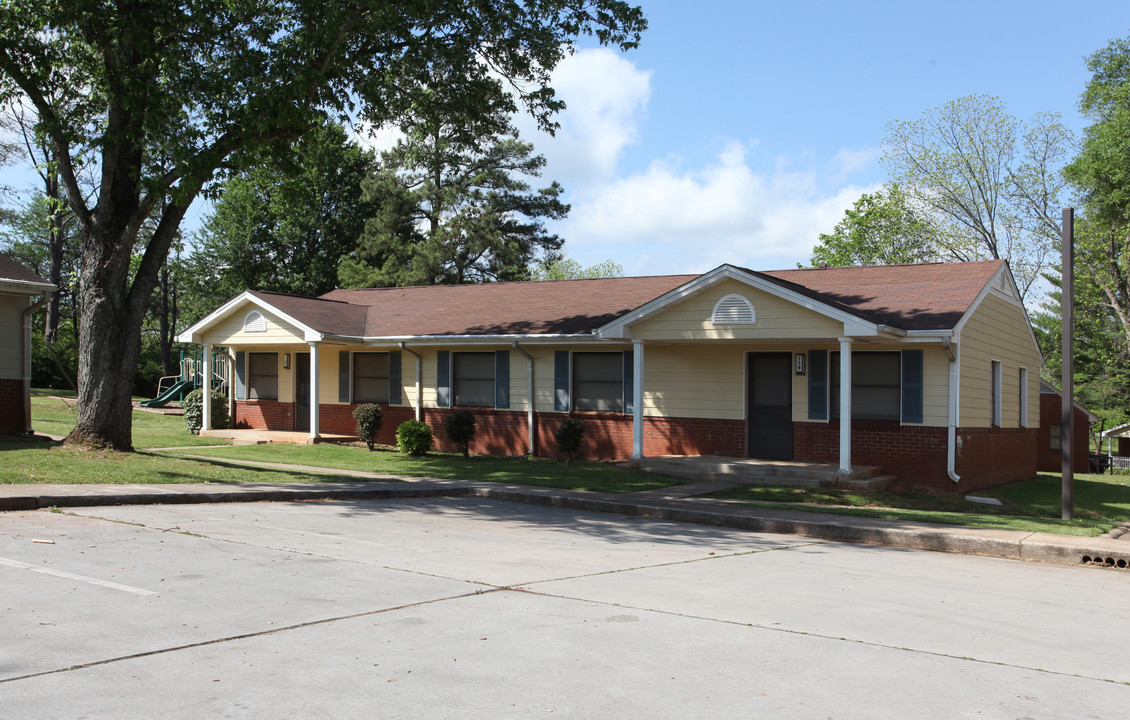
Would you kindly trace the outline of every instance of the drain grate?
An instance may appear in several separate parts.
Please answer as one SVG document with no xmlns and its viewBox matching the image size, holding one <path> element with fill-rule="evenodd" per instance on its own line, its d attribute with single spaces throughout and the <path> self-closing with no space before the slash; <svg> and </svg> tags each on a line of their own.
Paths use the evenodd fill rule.
<svg viewBox="0 0 1130 720">
<path fill-rule="evenodd" d="M 1123 569 L 1130 567 L 1130 562 L 1125 558 L 1106 557 L 1098 556 L 1083 555 L 1080 561 L 1082 565 Z"/>
</svg>

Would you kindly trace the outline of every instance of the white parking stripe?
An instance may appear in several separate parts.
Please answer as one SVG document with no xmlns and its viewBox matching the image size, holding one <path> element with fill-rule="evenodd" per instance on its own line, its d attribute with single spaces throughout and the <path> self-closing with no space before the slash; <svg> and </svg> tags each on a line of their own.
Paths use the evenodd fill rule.
<svg viewBox="0 0 1130 720">
<path fill-rule="evenodd" d="M 34 571 L 58 577 L 79 581 L 90 584 L 127 592 L 143 596 L 157 595 L 158 593 L 112 582 L 52 569 L 37 566 L 10 559 L 0 558 L 0 565 L 6 565 L 14 568 Z"/>
</svg>

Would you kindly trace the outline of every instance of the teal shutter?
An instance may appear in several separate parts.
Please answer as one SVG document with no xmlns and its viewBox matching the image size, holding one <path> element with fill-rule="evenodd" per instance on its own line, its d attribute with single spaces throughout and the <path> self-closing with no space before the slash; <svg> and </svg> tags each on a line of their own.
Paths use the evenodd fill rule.
<svg viewBox="0 0 1130 720">
<path fill-rule="evenodd" d="M 808 419 L 814 419 L 824 420 L 828 419 L 828 350 L 813 350 L 808 352 Z"/>
<path fill-rule="evenodd" d="M 437 403 L 437 407 L 450 407 L 451 403 L 450 382 L 450 351 L 437 351 L 437 381 L 436 385 Z"/>
<path fill-rule="evenodd" d="M 389 405 L 398 405 L 402 403 L 402 355 L 401 351 L 390 351 L 389 356 Z"/>
<path fill-rule="evenodd" d="M 902 423 L 923 423 L 923 350 L 904 350 L 902 354 Z"/>
<path fill-rule="evenodd" d="M 246 354 L 243 350 L 235 352 L 235 400 L 246 400 Z"/>
<path fill-rule="evenodd" d="M 634 411 L 634 351 L 630 350 L 623 352 L 623 405 L 625 414 L 632 414 Z"/>
<path fill-rule="evenodd" d="M 555 351 L 554 360 L 554 385 L 555 395 L 554 406 L 555 410 L 568 412 L 570 408 L 569 387 L 569 373 L 570 360 L 569 351 Z"/>
<path fill-rule="evenodd" d="M 509 368 L 510 352 L 505 350 L 495 352 L 495 409 L 507 409 L 510 407 L 509 386 L 510 375 Z"/>
<path fill-rule="evenodd" d="M 339 351 L 339 394 L 338 401 L 342 403 L 350 403 L 350 386 L 351 362 L 350 351 Z"/>
</svg>

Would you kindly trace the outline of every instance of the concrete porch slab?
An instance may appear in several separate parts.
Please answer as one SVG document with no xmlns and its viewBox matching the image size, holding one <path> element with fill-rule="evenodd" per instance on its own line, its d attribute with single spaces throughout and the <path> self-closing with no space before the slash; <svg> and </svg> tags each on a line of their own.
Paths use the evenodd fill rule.
<svg viewBox="0 0 1130 720">
<path fill-rule="evenodd" d="M 279 443 L 301 445 L 307 445 L 325 442 L 349 442 L 357 440 L 357 436 L 327 433 L 322 433 L 316 438 L 312 438 L 307 432 L 285 431 L 273 431 L 249 429 L 210 429 L 199 432 L 201 436 L 227 439 L 231 440 L 233 445 L 252 445 L 274 443 Z"/>
</svg>

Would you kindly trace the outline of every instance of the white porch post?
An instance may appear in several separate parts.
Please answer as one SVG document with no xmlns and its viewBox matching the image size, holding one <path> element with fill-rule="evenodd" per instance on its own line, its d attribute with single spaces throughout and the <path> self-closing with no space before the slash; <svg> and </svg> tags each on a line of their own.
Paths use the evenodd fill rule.
<svg viewBox="0 0 1130 720">
<path fill-rule="evenodd" d="M 320 433 L 319 420 L 319 362 L 318 343 L 312 341 L 309 343 L 310 349 L 310 424 L 310 438 L 317 439 Z"/>
<path fill-rule="evenodd" d="M 644 374 L 644 347 L 643 340 L 633 340 L 633 447 L 632 460 L 638 460 L 644 458 L 643 447 L 643 396 Z"/>
<path fill-rule="evenodd" d="M 201 420 L 201 433 L 210 430 L 212 405 L 211 396 L 212 358 L 212 345 L 205 343 L 203 346 L 202 373 L 203 409 L 203 416 Z"/>
<path fill-rule="evenodd" d="M 851 347 L 853 340 L 848 337 L 839 337 L 840 349 L 840 434 L 839 474 L 851 474 L 851 430 L 852 404 L 851 399 L 852 379 Z"/>
</svg>

